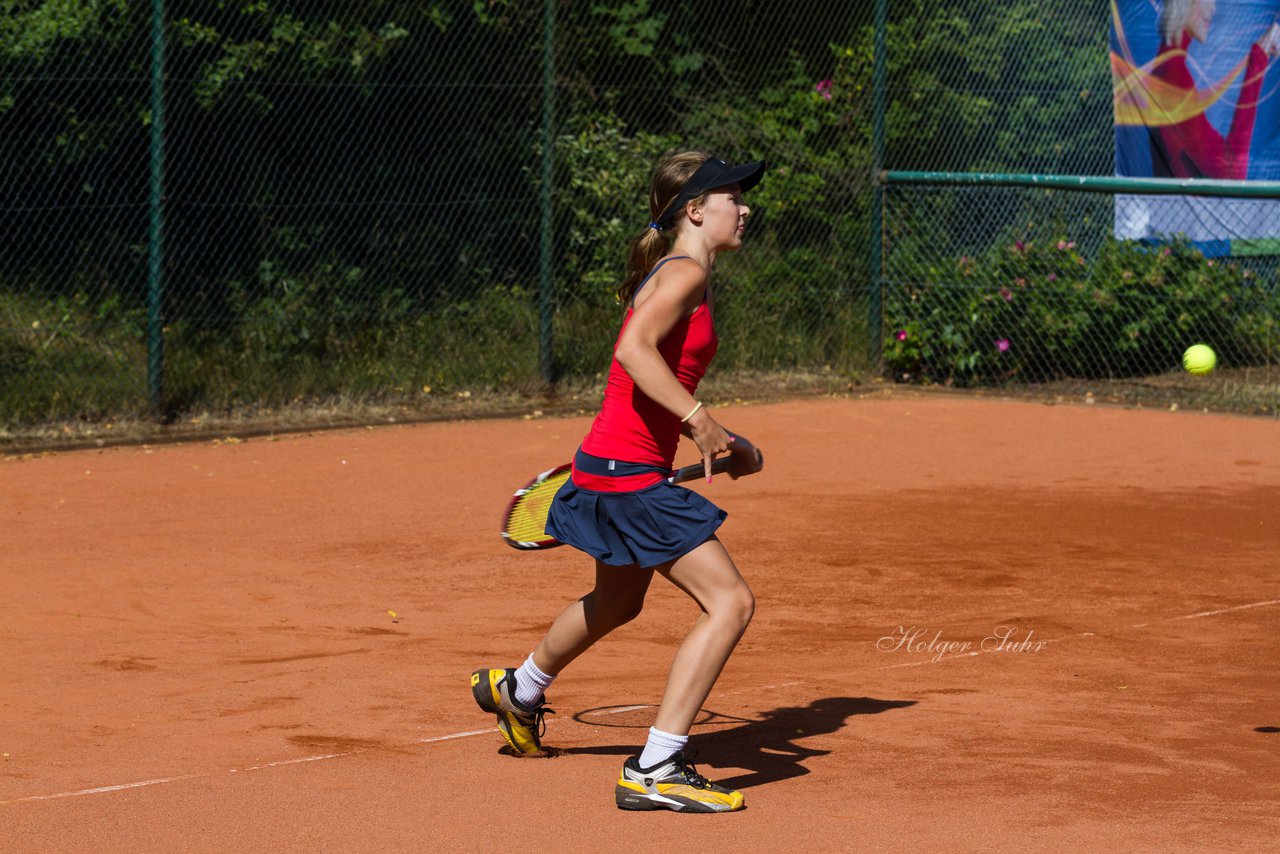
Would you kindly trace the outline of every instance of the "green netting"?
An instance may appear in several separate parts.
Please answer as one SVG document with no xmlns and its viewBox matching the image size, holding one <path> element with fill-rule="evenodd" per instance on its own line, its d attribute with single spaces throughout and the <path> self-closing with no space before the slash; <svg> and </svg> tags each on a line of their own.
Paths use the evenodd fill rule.
<svg viewBox="0 0 1280 854">
<path fill-rule="evenodd" d="M 869 10 L 816 4 L 578 3 L 228 0 L 220 3 L 87 0 L 72 4 L 18 0 L 0 31 L 0 114 L 4 168 L 0 207 L 7 245 L 0 268 L 0 429 L 56 420 L 223 411 L 331 401 L 429 403 L 439 397 L 591 381 L 606 365 L 620 313 L 611 293 L 622 272 L 625 243 L 647 223 L 645 192 L 650 169 L 670 149 L 699 146 L 727 158 L 767 157 L 775 166 L 755 202 L 750 252 L 720 265 L 718 311 L 726 344 L 719 370 L 852 369 L 866 360 L 866 321 L 850 300 L 869 286 L 867 93 L 851 84 L 869 69 Z M 148 384 L 148 293 L 152 14 L 162 4 L 164 22 L 163 371 Z M 541 276 L 544 70 L 547 7 L 552 11 L 553 157 L 549 276 Z"/>
<path fill-rule="evenodd" d="M 1112 84 L 1108 57 L 1109 0 L 1049 4 L 1040 0 L 889 0 L 887 37 L 888 97 L 886 132 L 886 167 L 899 170 L 1004 172 L 1113 175 Z"/>
<path fill-rule="evenodd" d="M 1149 240 L 1116 239 L 1116 198 L 1106 194 L 1030 188 L 891 186 L 886 194 L 885 369 L 895 380 L 963 387 L 1034 388 L 1109 399 L 1275 413 L 1280 405 L 1280 292 L 1276 285 L 1276 259 L 1270 256 L 1208 257 L 1176 233 Z M 1184 373 L 1180 360 L 1187 346 L 1204 342 L 1217 351 L 1219 368 L 1210 378 Z"/>
<path fill-rule="evenodd" d="M 653 165 L 672 149 L 698 146 L 728 159 L 767 158 L 771 170 L 755 192 L 748 248 L 716 263 L 720 377 L 798 374 L 1011 388 L 1068 382 L 1128 384 L 1137 396 L 1180 382 L 1175 357 L 1192 337 L 1210 340 L 1224 358 L 1211 403 L 1259 410 L 1275 396 L 1275 261 L 1261 245 L 1247 258 L 1206 259 L 1186 240 L 1164 244 L 1158 207 L 1149 207 L 1143 240 L 1117 240 L 1116 221 L 1143 209 L 1104 195 L 1038 190 L 917 186 L 884 188 L 875 243 L 873 5 L 659 0 L 422 2 L 418 0 L 76 0 L 12 0 L 0 25 L 0 437 L 46 423 L 371 404 L 426 408 L 461 394 L 532 394 L 597 386 L 620 318 L 613 296 L 627 241 L 646 225 L 645 185 Z M 1045 4 L 1028 0 L 888 0 L 883 169 L 1110 175 L 1114 171 L 1106 3 Z M 155 36 L 164 40 L 162 147 L 152 144 Z M 164 161 L 162 208 L 149 193 L 156 154 Z M 1038 299 L 1007 299 L 1001 289 L 1033 288 Z M 152 216 L 163 217 L 163 247 L 151 240 Z M 1230 391 L 1243 371 L 1249 390 Z"/>
<path fill-rule="evenodd" d="M 886 376 L 899 382 L 999 389 L 1132 402 L 1276 413 L 1280 407 L 1280 297 L 1276 276 L 1278 246 L 1265 240 L 1212 246 L 1201 232 L 1251 216 L 1276 216 L 1276 197 L 1221 204 L 1219 199 L 1035 188 L 921 181 L 884 188 L 882 351 Z M 891 1 L 888 52 L 889 78 L 886 169 L 938 172 L 1112 176 L 1115 170 L 1111 71 L 1107 63 L 1110 3 L 960 2 L 933 4 Z M 1193 377 L 1179 365 L 1186 346 L 1208 342 L 1219 355 L 1219 369 L 1210 377 Z"/>
</svg>

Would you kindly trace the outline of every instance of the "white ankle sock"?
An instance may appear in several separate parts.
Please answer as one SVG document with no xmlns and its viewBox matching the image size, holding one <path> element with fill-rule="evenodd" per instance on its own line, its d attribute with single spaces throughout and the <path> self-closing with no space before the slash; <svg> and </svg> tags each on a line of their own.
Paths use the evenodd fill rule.
<svg viewBox="0 0 1280 854">
<path fill-rule="evenodd" d="M 661 731 L 651 727 L 645 747 L 638 761 L 641 768 L 651 768 L 675 755 L 685 747 L 689 739 L 688 735 L 682 736 Z"/>
<path fill-rule="evenodd" d="M 542 672 L 534 663 L 531 653 L 524 663 L 515 673 L 516 685 L 515 700 L 527 708 L 534 706 L 556 677 Z"/>
</svg>

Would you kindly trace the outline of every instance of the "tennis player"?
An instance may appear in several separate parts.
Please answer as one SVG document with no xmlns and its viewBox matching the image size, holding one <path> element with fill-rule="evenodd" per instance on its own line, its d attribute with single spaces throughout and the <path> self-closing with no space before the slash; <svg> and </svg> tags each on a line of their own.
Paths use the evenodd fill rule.
<svg viewBox="0 0 1280 854">
<path fill-rule="evenodd" d="M 553 499 L 545 532 L 595 558 L 595 588 L 563 611 L 521 667 L 481 669 L 472 674 L 472 692 L 483 710 L 497 715 L 498 727 L 512 748 L 523 755 L 540 753 L 548 687 L 561 671 L 595 642 L 639 614 L 655 571 L 692 597 L 703 610 L 674 657 L 662 703 L 641 753 L 626 759 L 614 792 L 618 808 L 720 813 L 743 808 L 743 796 L 699 775 L 685 753 L 691 725 L 753 614 L 754 596 L 715 533 L 727 514 L 698 493 L 666 482 L 682 432 L 700 448 L 709 481 L 716 456 L 731 453 L 729 473 L 735 479 L 761 470 L 763 457 L 747 440 L 730 435 L 693 395 L 718 347 L 708 278 L 718 253 L 739 248 L 750 211 L 741 195 L 759 182 L 766 167 L 762 161 L 735 166 L 697 151 L 667 158 L 656 170 L 650 186 L 650 224 L 630 245 L 626 278 L 617 291 L 628 307 L 615 348 L 602 407 L 575 456 L 571 477 Z"/>
</svg>

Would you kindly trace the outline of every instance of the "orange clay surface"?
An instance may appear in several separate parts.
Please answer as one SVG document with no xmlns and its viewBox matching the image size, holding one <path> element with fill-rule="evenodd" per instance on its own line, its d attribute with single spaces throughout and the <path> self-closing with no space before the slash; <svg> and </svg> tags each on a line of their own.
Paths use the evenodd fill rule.
<svg viewBox="0 0 1280 854">
<path fill-rule="evenodd" d="M 698 612 L 683 594 L 656 578 L 644 613 L 577 661 L 552 688 L 546 759 L 513 758 L 469 694 L 471 669 L 520 663 L 564 604 L 589 589 L 591 561 L 568 548 L 528 555 L 502 545 L 496 527 L 510 492 L 535 473 L 570 458 L 588 418 L 438 423 L 244 441 L 68 453 L 0 462 L 0 847 L 7 851 L 649 851 L 996 850 L 1129 851 L 1274 850 L 1280 830 L 1280 422 L 1221 416 L 949 398 L 897 397 L 801 401 L 718 410 L 717 417 L 764 449 L 768 468 L 755 478 L 698 485 L 731 513 L 721 535 L 758 597 L 757 617 L 710 697 L 692 737 L 704 774 L 745 792 L 747 810 L 719 817 L 618 811 L 612 789 L 622 760 L 642 743 L 676 645 Z"/>
</svg>

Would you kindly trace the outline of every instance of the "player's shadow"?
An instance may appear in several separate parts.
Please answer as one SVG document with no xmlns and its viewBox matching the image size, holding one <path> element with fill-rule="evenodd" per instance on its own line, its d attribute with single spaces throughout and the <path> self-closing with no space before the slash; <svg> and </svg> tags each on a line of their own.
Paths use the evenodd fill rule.
<svg viewBox="0 0 1280 854">
<path fill-rule="evenodd" d="M 718 784 L 737 789 L 741 789 L 806 775 L 811 771 L 801 763 L 808 759 L 829 754 L 830 750 L 816 749 L 800 743 L 804 739 L 836 732 L 845 726 L 852 716 L 873 714 L 913 706 L 917 700 L 884 700 L 866 697 L 833 697 L 814 701 L 804 707 L 792 706 L 779 708 L 763 713 L 757 720 L 745 720 L 703 710 L 703 714 L 712 716 L 706 725 L 695 725 L 693 744 L 699 754 L 717 765 L 749 769 L 747 773 L 726 779 L 715 779 Z M 564 748 L 561 753 L 599 754 L 628 756 L 638 752 L 639 744 L 632 742 L 627 744 Z M 743 720 L 740 724 L 706 732 L 705 728 L 721 720 Z M 588 725 L 600 723 L 583 713 L 577 713 L 574 719 Z"/>
</svg>

